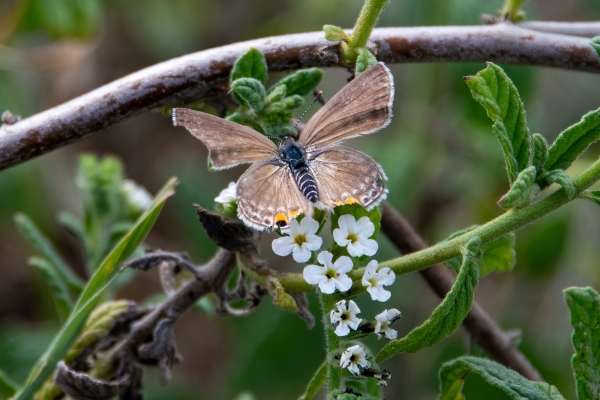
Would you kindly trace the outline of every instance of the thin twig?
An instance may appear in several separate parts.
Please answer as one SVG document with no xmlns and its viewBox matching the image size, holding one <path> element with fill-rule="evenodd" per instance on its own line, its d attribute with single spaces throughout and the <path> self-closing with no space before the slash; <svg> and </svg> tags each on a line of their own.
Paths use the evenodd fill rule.
<svg viewBox="0 0 600 400">
<path fill-rule="evenodd" d="M 142 70 L 115 81 L 68 102 L 12 124 L 0 126 L 0 169 L 4 169 L 87 137 L 109 126 L 162 106 L 181 105 L 202 99 L 213 88 L 227 82 L 231 66 L 236 59 L 251 47 L 259 48 L 265 54 L 270 71 L 280 71 L 311 67 L 337 67 L 339 46 L 325 40 L 321 31 L 247 41 L 198 52 L 164 62 Z M 389 63 L 430 62 L 492 62 L 555 67 L 599 73 L 600 67 L 598 56 L 586 38 L 533 31 L 508 23 L 483 26 L 390 28 L 374 29 L 371 40 L 378 48 L 377 59 Z"/>
<path fill-rule="evenodd" d="M 491 357 L 505 366 L 514 370 L 530 380 L 541 381 L 542 379 L 538 371 L 533 367 L 529 361 L 514 345 L 512 336 L 502 331 L 496 322 L 474 301 L 472 308 L 463 323 L 468 332 Z M 389 203 L 385 202 L 383 206 L 381 229 L 402 254 L 406 254 L 421 250 L 428 247 L 424 240 L 417 234 L 411 226 Z M 455 280 L 451 272 L 441 264 L 436 264 L 420 271 L 421 274 L 440 298 L 444 298 L 451 288 Z"/>
</svg>

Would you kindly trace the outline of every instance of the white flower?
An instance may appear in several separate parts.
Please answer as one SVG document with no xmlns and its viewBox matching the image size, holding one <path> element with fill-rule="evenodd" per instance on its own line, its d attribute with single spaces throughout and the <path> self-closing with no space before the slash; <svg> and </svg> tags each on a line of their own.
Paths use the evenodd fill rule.
<svg viewBox="0 0 600 400">
<path fill-rule="evenodd" d="M 353 215 L 345 214 L 338 219 L 338 223 L 339 227 L 334 230 L 333 234 L 335 242 L 340 246 L 347 247 L 348 253 L 354 257 L 359 257 L 363 255 L 372 256 L 378 251 L 378 243 L 372 239 L 368 239 L 375 233 L 375 225 L 365 216 L 356 221 Z"/>
<path fill-rule="evenodd" d="M 324 266 L 310 265 L 304 268 L 303 275 L 306 282 L 313 285 L 318 285 L 322 293 L 327 294 L 333 294 L 336 288 L 341 292 L 345 292 L 351 288 L 353 283 L 346 273 L 352 270 L 353 264 L 350 258 L 346 256 L 342 256 L 332 263 L 333 255 L 329 252 L 323 251 L 318 254 L 317 260 Z"/>
<path fill-rule="evenodd" d="M 152 203 L 153 197 L 143 186 L 139 185 L 134 181 L 129 179 L 125 179 L 122 183 L 122 189 L 126 196 L 127 200 L 136 210 L 140 211 L 144 211 L 148 209 Z"/>
<path fill-rule="evenodd" d="M 381 332 L 383 332 L 386 338 L 392 340 L 397 338 L 398 332 L 389 326 L 399 318 L 400 318 L 401 312 L 396 309 L 392 309 L 386 310 L 379 314 L 375 317 L 376 321 L 375 332 L 381 339 Z"/>
<path fill-rule="evenodd" d="M 228 204 L 235 200 L 237 197 L 236 192 L 236 188 L 237 186 L 235 182 L 230 182 L 227 188 L 223 189 L 220 193 L 215 199 L 216 202 L 224 204 Z"/>
<path fill-rule="evenodd" d="M 299 225 L 296 219 L 291 220 L 289 230 L 289 235 L 276 239 L 272 243 L 272 248 L 274 253 L 280 256 L 286 256 L 293 252 L 294 261 L 301 263 L 307 262 L 311 257 L 311 252 L 320 249 L 323 239 L 316 235 L 319 225 L 317 221 L 310 217 L 304 217 Z"/>
<path fill-rule="evenodd" d="M 355 375 L 360 374 L 359 366 L 365 368 L 369 366 L 370 362 L 366 358 L 366 353 L 364 348 L 359 345 L 355 345 L 348 348 L 342 353 L 340 361 L 340 365 L 343 369 L 347 367 L 350 372 Z"/>
<path fill-rule="evenodd" d="M 346 300 L 342 300 L 336 303 L 336 308 L 330 312 L 330 320 L 333 325 L 338 324 L 335 330 L 335 334 L 338 336 L 344 336 L 349 335 L 350 329 L 356 330 L 362 319 L 356 317 L 356 314 L 360 313 L 360 310 L 354 301 L 350 300 L 348 303 L 348 307 L 346 307 Z"/>
<path fill-rule="evenodd" d="M 384 289 L 383 286 L 388 286 L 395 282 L 395 273 L 388 268 L 383 268 L 378 271 L 378 261 L 372 260 L 367 266 L 362 279 L 362 284 L 367 287 L 367 291 L 370 293 L 372 300 L 384 302 L 388 300 L 391 296 L 391 292 Z"/>
</svg>

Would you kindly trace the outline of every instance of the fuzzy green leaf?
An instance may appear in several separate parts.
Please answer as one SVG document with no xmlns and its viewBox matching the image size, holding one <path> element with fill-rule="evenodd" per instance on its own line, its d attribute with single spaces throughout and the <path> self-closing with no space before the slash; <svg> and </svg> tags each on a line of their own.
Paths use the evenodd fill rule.
<svg viewBox="0 0 600 400">
<path fill-rule="evenodd" d="M 324 25 L 323 28 L 325 35 L 326 40 L 335 42 L 339 42 L 341 41 L 346 42 L 350 42 L 350 37 L 339 27 L 331 25 Z"/>
<path fill-rule="evenodd" d="M 493 129 L 503 148 L 504 156 L 509 176 L 510 185 L 516 180 L 518 173 L 530 165 L 531 143 L 531 135 L 527 126 L 524 106 L 517 89 L 502 69 L 493 63 L 487 63 L 487 68 L 472 76 L 466 77 L 465 80 L 471 91 L 473 98 L 481 104 L 494 124 Z"/>
<path fill-rule="evenodd" d="M 55 249 L 50 240 L 42 233 L 34 222 L 25 214 L 18 213 L 14 215 L 14 221 L 21 234 L 50 262 L 58 274 L 60 274 L 69 287 L 75 294 L 79 294 L 84 286 L 84 282 L 77 276 Z"/>
<path fill-rule="evenodd" d="M 310 68 L 297 71 L 294 73 L 287 76 L 272 86 L 269 92 L 274 91 L 279 85 L 286 85 L 286 96 L 298 95 L 303 96 L 308 94 L 313 90 L 314 90 L 321 80 L 323 72 L 317 68 Z"/>
<path fill-rule="evenodd" d="M 392 356 L 402 353 L 413 353 L 429 346 L 436 344 L 451 334 L 459 327 L 471 308 L 475 289 L 478 283 L 479 273 L 478 263 L 481 256 L 481 241 L 480 237 L 473 237 L 463 249 L 463 263 L 455 283 L 440 305 L 435 309 L 429 319 L 420 326 L 414 329 L 403 338 L 394 340 L 385 345 L 375 359 L 380 362 Z"/>
<path fill-rule="evenodd" d="M 264 84 L 266 82 L 268 75 L 268 67 L 264 55 L 259 49 L 252 48 L 239 58 L 235 62 L 231 72 L 230 79 L 231 83 L 241 78 L 253 78 Z"/>
<path fill-rule="evenodd" d="M 480 277 L 483 277 L 492 272 L 496 271 L 500 272 L 511 271 L 516 264 L 516 253 L 515 249 L 516 235 L 511 232 L 495 240 L 488 242 L 483 245 L 483 256 L 479 262 L 479 269 Z M 458 273 L 462 264 L 462 254 L 449 260 L 445 261 L 446 266 Z M 452 234 L 445 240 L 450 240 L 476 229 L 479 225 L 475 225 Z"/>
<path fill-rule="evenodd" d="M 533 148 L 534 146 L 532 165 L 535 167 L 537 171 L 542 171 L 546 162 L 548 158 L 548 144 L 545 138 L 541 135 L 537 133 L 533 135 Z"/>
<path fill-rule="evenodd" d="M 532 200 L 540 191 L 540 187 L 536 182 L 536 170 L 534 166 L 532 166 L 525 169 L 518 174 L 517 178 L 511 186 L 509 190 L 498 202 L 501 207 L 507 209 L 528 205 Z"/>
<path fill-rule="evenodd" d="M 4 371 L 0 370 L 0 398 L 9 398 L 14 395 L 17 390 L 17 385 L 6 375 Z"/>
<path fill-rule="evenodd" d="M 440 400 L 454 400 L 465 399 L 461 392 L 466 375 L 473 372 L 478 374 L 489 384 L 499 388 L 505 392 L 509 398 L 517 400 L 564 400 L 564 397 L 559 393 L 557 389 L 544 382 L 534 382 L 527 379 L 518 373 L 500 364 L 490 360 L 471 356 L 464 356 L 446 363 L 442 367 L 440 371 L 441 391 Z"/>
<path fill-rule="evenodd" d="M 569 127 L 561 133 L 549 149 L 548 159 L 545 164 L 545 170 L 563 169 L 567 169 L 590 145 L 600 139 L 600 109 L 590 112 L 583 116 L 579 122 Z"/>
<path fill-rule="evenodd" d="M 100 298 L 101 293 L 108 286 L 119 270 L 119 264 L 128 258 L 140 245 L 150 230 L 157 218 L 167 198 L 173 194 L 177 180 L 172 177 L 155 197 L 152 203 L 143 215 L 139 217 L 133 228 L 112 250 L 99 265 L 83 290 L 67 321 L 62 327 L 45 353 L 40 357 L 31 371 L 26 381 L 12 400 L 22 400 L 32 398 L 34 393 L 39 389 L 54 370 L 58 361 L 64 357 L 84 325 L 87 318 Z"/>
<path fill-rule="evenodd" d="M 356 61 L 355 70 L 355 75 L 357 76 L 364 71 L 370 67 L 377 64 L 377 60 L 373 54 L 369 50 L 365 48 L 359 48 L 358 51 L 358 56 Z"/>
<path fill-rule="evenodd" d="M 311 379 L 304 394 L 298 398 L 301 400 L 307 400 L 312 399 L 315 395 L 325 383 L 327 379 L 327 363 L 323 362 L 319 367 Z"/>
<path fill-rule="evenodd" d="M 70 313 L 73 306 L 73 302 L 66 283 L 63 278 L 52 265 L 49 261 L 44 258 L 38 257 L 30 257 L 28 263 L 36 268 L 41 274 L 44 281 L 47 285 L 52 295 L 60 322 L 63 323 L 67 318 Z"/>
<path fill-rule="evenodd" d="M 600 57 L 600 36 L 595 36 L 597 37 L 594 37 L 590 43 L 590 44 L 596 51 L 599 55 Z"/>
<path fill-rule="evenodd" d="M 278 85 L 273 88 L 273 90 L 270 90 L 266 100 L 267 104 L 269 104 L 280 101 L 286 96 L 287 91 L 287 87 L 284 85 Z"/>
<path fill-rule="evenodd" d="M 545 179 L 546 183 L 554 183 L 558 184 L 564 188 L 567 195 L 569 199 L 573 199 L 576 193 L 576 189 L 573 181 L 564 170 L 560 169 L 554 170 L 549 172 Z"/>
<path fill-rule="evenodd" d="M 600 190 L 587 190 L 589 191 L 585 191 L 582 195 L 583 197 L 588 199 L 594 202 L 600 206 Z"/>
<path fill-rule="evenodd" d="M 564 290 L 565 298 L 571 314 L 571 323 L 574 329 L 572 341 L 575 352 L 572 358 L 572 367 L 576 380 L 578 400 L 596 400 L 600 392 L 600 295 L 592 287 L 575 287 Z"/>
<path fill-rule="evenodd" d="M 246 104 L 256 111 L 260 111 L 264 108 L 266 95 L 266 92 L 262 83 L 254 78 L 239 78 L 233 82 L 231 86 L 234 93 Z"/>
</svg>

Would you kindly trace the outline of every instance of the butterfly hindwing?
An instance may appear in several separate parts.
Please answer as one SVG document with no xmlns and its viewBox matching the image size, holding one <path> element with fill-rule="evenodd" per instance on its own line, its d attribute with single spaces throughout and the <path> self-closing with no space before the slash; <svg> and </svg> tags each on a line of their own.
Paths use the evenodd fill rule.
<svg viewBox="0 0 600 400">
<path fill-rule="evenodd" d="M 304 146 L 309 151 L 328 146 L 342 140 L 374 132 L 385 127 L 390 122 L 392 115 L 392 106 L 394 94 L 393 78 L 388 68 L 380 63 L 369 68 L 344 87 L 330 100 L 310 119 L 301 133 L 298 142 Z"/>
<path fill-rule="evenodd" d="M 246 224 L 260 230 L 279 227 L 283 228 L 289 226 L 290 220 L 301 214 L 309 215 L 312 211 L 312 205 L 297 188 L 289 169 L 286 165 L 277 161 L 266 161 L 253 164 L 240 178 L 237 184 L 237 193 L 238 215 Z"/>
<path fill-rule="evenodd" d="M 387 197 L 387 191 L 383 182 L 387 179 L 381 167 L 370 157 L 358 151 L 342 146 L 332 146 L 314 152 L 309 156 L 310 166 L 319 190 L 319 200 L 326 208 L 331 208 L 337 205 L 357 203 L 368 209 L 375 207 Z"/>
<path fill-rule="evenodd" d="M 175 126 L 182 126 L 205 144 L 209 151 L 209 158 L 214 169 L 218 170 L 232 167 L 241 164 L 274 159 L 278 157 L 277 147 L 270 139 L 248 127 L 202 112 L 183 108 L 174 108 L 173 113 L 173 122 Z"/>
</svg>

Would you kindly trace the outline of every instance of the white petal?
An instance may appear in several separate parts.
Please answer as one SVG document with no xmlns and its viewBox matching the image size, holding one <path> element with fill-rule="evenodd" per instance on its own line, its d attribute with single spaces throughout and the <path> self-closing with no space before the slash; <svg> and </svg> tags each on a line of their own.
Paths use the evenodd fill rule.
<svg viewBox="0 0 600 400">
<path fill-rule="evenodd" d="M 345 336 L 349 334 L 350 332 L 350 330 L 347 324 L 345 323 L 340 323 L 336 328 L 334 332 L 337 336 Z"/>
<path fill-rule="evenodd" d="M 336 278 L 330 280 L 335 281 L 335 287 L 341 292 L 345 292 L 349 290 L 352 286 L 353 282 L 347 275 L 343 274 Z M 333 290 L 332 292 L 329 293 L 333 293 Z M 323 293 L 325 293 L 324 290 Z"/>
<path fill-rule="evenodd" d="M 357 375 L 361 372 L 360 371 L 357 364 L 352 363 L 348 368 L 349 371 L 355 375 Z"/>
<path fill-rule="evenodd" d="M 362 253 L 368 256 L 372 256 L 375 255 L 378 249 L 378 244 L 375 240 L 371 239 L 367 239 L 359 238 L 358 242 L 362 247 Z"/>
<path fill-rule="evenodd" d="M 322 245 L 323 240 L 322 239 L 322 238 L 316 235 L 307 235 L 306 240 L 304 244 L 309 250 L 314 251 L 319 250 Z"/>
<path fill-rule="evenodd" d="M 386 290 L 381 287 L 376 287 L 370 286 L 372 287 L 367 288 L 367 290 L 371 295 L 372 300 L 377 301 L 384 302 L 388 300 L 391 296 L 391 292 L 390 292 Z"/>
<path fill-rule="evenodd" d="M 385 337 L 388 339 L 392 340 L 397 338 L 398 334 L 399 333 L 395 330 L 388 327 L 385 331 Z"/>
<path fill-rule="evenodd" d="M 347 324 L 351 329 L 356 330 L 362 320 L 361 318 L 353 318 L 349 320 L 347 320 Z"/>
<path fill-rule="evenodd" d="M 272 243 L 272 249 L 274 253 L 280 256 L 286 256 L 291 254 L 294 248 L 294 242 L 293 238 L 289 236 L 285 236 L 274 240 Z"/>
<path fill-rule="evenodd" d="M 397 319 L 397 317 L 401 315 L 401 312 L 398 310 L 394 308 L 387 311 L 387 317 L 388 321 L 392 321 L 396 319 Z"/>
<path fill-rule="evenodd" d="M 296 262 L 301 263 L 307 262 L 311 257 L 311 251 L 304 245 L 300 246 L 296 245 L 293 251 L 293 258 Z"/>
<path fill-rule="evenodd" d="M 306 282 L 313 285 L 319 284 L 321 281 L 326 279 L 325 274 L 325 269 L 321 267 L 314 265 L 310 265 L 305 267 L 303 271 L 303 276 Z"/>
<path fill-rule="evenodd" d="M 348 233 L 347 231 L 337 228 L 336 228 L 333 233 L 334 240 L 339 246 L 343 247 L 347 246 L 350 242 L 351 241 L 347 239 Z"/>
<path fill-rule="evenodd" d="M 334 293 L 336 287 L 335 283 L 333 279 L 322 279 L 319 283 L 318 285 L 322 293 L 326 294 L 330 294 Z"/>
<path fill-rule="evenodd" d="M 300 233 L 302 233 L 301 230 L 300 226 L 297 220 L 296 219 L 292 219 L 290 222 L 289 229 L 290 236 L 293 237 Z"/>
<path fill-rule="evenodd" d="M 348 311 L 354 315 L 355 315 L 361 312 L 356 303 L 352 300 L 350 300 L 349 303 L 348 307 Z"/>
<path fill-rule="evenodd" d="M 353 266 L 353 264 L 350 258 L 346 256 L 342 256 L 337 259 L 333 265 L 334 269 L 339 273 L 343 274 L 348 272 L 352 270 Z"/>
<path fill-rule="evenodd" d="M 377 261 L 376 260 L 372 260 L 366 265 L 365 276 L 368 272 L 370 277 L 376 274 L 377 272 L 378 266 L 379 266 Z"/>
<path fill-rule="evenodd" d="M 349 214 L 345 214 L 345 215 L 340 216 L 338 220 L 338 224 L 339 228 L 346 231 L 346 232 L 355 233 L 356 231 L 356 220 L 353 215 Z"/>
<path fill-rule="evenodd" d="M 357 221 L 356 226 L 357 232 L 356 232 L 358 236 L 366 238 L 370 238 L 374 233 L 375 231 L 375 227 L 368 217 L 364 216 Z"/>
<path fill-rule="evenodd" d="M 378 321 L 378 324 L 387 322 L 388 320 L 389 322 L 388 314 L 388 310 L 384 310 L 383 312 L 375 316 L 376 321 Z"/>
<path fill-rule="evenodd" d="M 386 267 L 378 271 L 378 284 L 388 286 L 394 283 L 395 279 L 395 273 L 388 268 Z"/>
<path fill-rule="evenodd" d="M 378 321 L 376 324 L 374 332 L 377 333 L 379 333 L 381 330 L 382 325 L 381 322 Z"/>
<path fill-rule="evenodd" d="M 332 310 L 330 313 L 330 322 L 334 325 L 339 322 L 341 322 L 341 312 L 338 310 Z"/>
<path fill-rule="evenodd" d="M 305 234 L 306 235 L 314 235 L 317 231 L 319 227 L 319 223 L 317 221 L 310 217 L 307 217 L 303 218 L 300 224 L 300 232 Z"/>
<path fill-rule="evenodd" d="M 333 254 L 327 251 L 324 251 L 320 252 L 317 258 L 319 262 L 320 263 L 326 267 L 330 267 L 332 264 Z"/>
<path fill-rule="evenodd" d="M 364 254 L 362 244 L 361 246 L 360 241 L 358 241 L 354 243 L 349 243 L 347 246 L 347 250 L 351 257 L 359 257 L 363 255 Z"/>
</svg>

